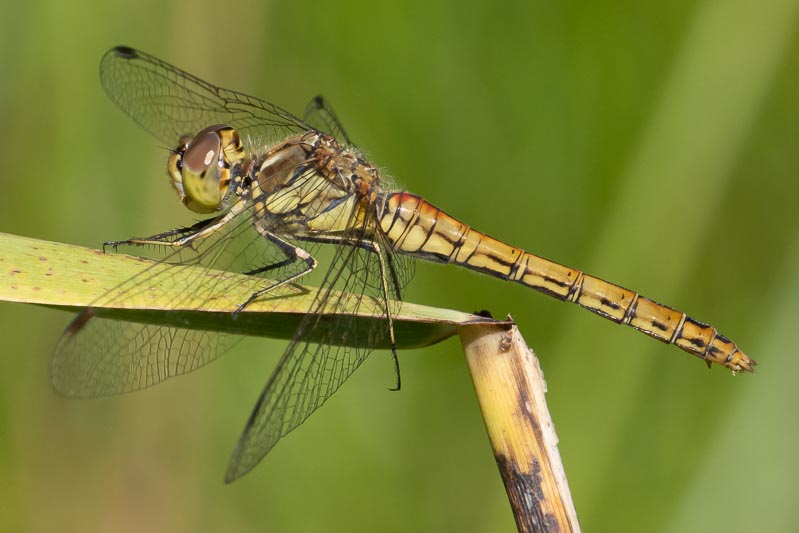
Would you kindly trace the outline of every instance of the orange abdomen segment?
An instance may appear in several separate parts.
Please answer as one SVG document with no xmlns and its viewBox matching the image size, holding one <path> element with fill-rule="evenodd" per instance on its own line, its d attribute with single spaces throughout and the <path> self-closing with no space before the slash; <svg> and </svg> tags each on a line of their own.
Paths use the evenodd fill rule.
<svg viewBox="0 0 799 533">
<path fill-rule="evenodd" d="M 756 363 L 737 348 L 734 343 L 719 334 L 714 327 L 695 320 L 683 313 L 641 296 L 638 293 L 524 251 L 473 229 L 415 195 L 407 193 L 393 193 L 386 196 L 384 211 L 378 223 L 396 251 L 431 261 L 459 264 L 467 268 L 526 285 L 561 300 L 573 302 L 616 323 L 626 324 L 665 343 L 674 344 L 680 348 L 707 361 L 720 364 L 734 371 L 751 371 Z"/>
</svg>

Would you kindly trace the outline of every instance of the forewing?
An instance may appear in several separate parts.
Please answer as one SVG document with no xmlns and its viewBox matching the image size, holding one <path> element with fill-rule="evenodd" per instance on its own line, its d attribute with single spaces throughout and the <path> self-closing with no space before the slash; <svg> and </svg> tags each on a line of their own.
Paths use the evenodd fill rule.
<svg viewBox="0 0 799 533">
<path fill-rule="evenodd" d="M 307 124 L 284 109 L 263 100 L 241 93 L 212 85 L 181 69 L 146 53 L 125 46 L 118 46 L 108 51 L 100 62 L 101 83 L 110 98 L 138 123 L 157 137 L 168 146 L 176 146 L 181 136 L 195 134 L 200 130 L 214 124 L 227 124 L 238 130 L 249 151 L 278 141 L 293 133 L 299 133 L 311 129 Z"/>
<path fill-rule="evenodd" d="M 334 393 L 365 359 L 375 345 L 385 338 L 389 330 L 388 319 L 368 321 L 372 326 L 366 329 L 355 315 L 364 299 L 377 300 L 380 308 L 393 315 L 398 309 L 386 307 L 378 254 L 366 248 L 367 243 L 363 234 L 354 234 L 347 237 L 354 245 L 338 245 L 326 275 L 315 300 L 258 399 L 232 456 L 226 475 L 226 482 L 233 481 L 252 469 L 280 439 L 302 423 Z M 393 255 L 387 243 L 377 242 L 385 265 L 398 271 L 393 274 L 389 272 L 386 279 L 389 298 L 399 302 L 402 289 L 413 274 L 412 265 L 409 259 Z M 333 319 L 321 314 L 344 311 Z M 308 339 L 322 339 L 315 343 Z"/>
<path fill-rule="evenodd" d="M 285 264 L 286 256 L 254 230 L 253 218 L 260 219 L 261 215 L 251 207 L 228 225 L 209 237 L 192 245 L 164 254 L 165 247 L 150 247 L 148 251 L 162 256 L 161 260 L 107 293 L 78 315 L 64 332 L 55 350 L 51 364 L 51 381 L 58 391 L 71 396 L 92 397 L 123 393 L 148 387 L 171 377 L 192 371 L 210 362 L 230 348 L 239 340 L 238 336 L 194 329 L 191 324 L 170 326 L 120 321 L 103 316 L 103 307 L 145 307 L 152 291 L 163 284 L 178 285 L 176 293 L 183 295 L 168 304 L 174 310 L 199 310 L 235 289 L 243 290 L 246 295 L 272 286 L 274 280 L 289 276 L 303 267 L 300 263 Z M 210 284 L 207 277 L 184 276 L 185 270 L 196 265 L 219 270 L 248 273 L 268 265 L 283 265 L 246 278 L 247 287 L 241 288 L 241 278 L 219 274 Z"/>
</svg>

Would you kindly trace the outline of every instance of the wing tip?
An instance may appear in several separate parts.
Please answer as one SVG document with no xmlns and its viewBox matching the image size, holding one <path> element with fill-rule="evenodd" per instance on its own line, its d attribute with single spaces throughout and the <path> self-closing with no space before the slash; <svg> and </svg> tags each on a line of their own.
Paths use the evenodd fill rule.
<svg viewBox="0 0 799 533">
<path fill-rule="evenodd" d="M 251 471 L 260 461 L 260 459 L 253 461 L 244 461 L 240 452 L 240 448 L 238 446 L 237 448 L 232 456 L 225 474 L 224 481 L 225 484 L 230 484 L 236 481 Z"/>
<path fill-rule="evenodd" d="M 225 484 L 231 484 L 250 472 L 259 464 L 271 450 L 280 438 L 257 438 L 253 433 L 254 421 L 256 414 L 260 412 L 260 400 L 259 400 L 230 458 L 224 479 Z"/>
<path fill-rule="evenodd" d="M 119 45 L 112 48 L 110 52 L 117 56 L 121 58 L 130 60 L 139 57 L 139 52 L 133 48 L 123 45 Z"/>
</svg>

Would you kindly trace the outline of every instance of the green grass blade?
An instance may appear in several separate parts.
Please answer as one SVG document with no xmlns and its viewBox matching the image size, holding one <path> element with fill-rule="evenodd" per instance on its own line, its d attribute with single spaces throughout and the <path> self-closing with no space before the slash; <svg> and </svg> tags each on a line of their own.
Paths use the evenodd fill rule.
<svg viewBox="0 0 799 533">
<path fill-rule="evenodd" d="M 196 267 L 171 268 L 169 276 L 158 276 L 158 270 L 170 269 L 169 265 L 127 255 L 104 252 L 83 247 L 28 238 L 0 233 L 0 300 L 28 303 L 74 311 L 90 306 L 94 308 L 98 316 L 136 322 L 186 327 L 236 334 L 286 339 L 291 337 L 312 303 L 317 289 L 298 285 L 275 291 L 274 295 L 254 302 L 237 316 L 232 315 L 238 304 L 250 296 L 248 276 Z M 403 303 L 394 320 L 398 349 L 418 348 L 439 342 L 455 334 L 460 326 L 488 319 L 456 311 Z M 356 328 L 368 329 L 374 320 L 383 320 L 381 308 L 376 301 L 367 300 L 357 310 L 343 308 L 320 319 L 334 321 L 337 314 L 357 314 Z M 147 280 L 156 280 L 153 285 L 123 298 L 113 298 L 110 304 L 97 304 L 98 299 L 144 271 L 148 271 Z M 209 284 L 227 287 L 225 291 L 209 298 L 207 293 L 199 300 L 194 300 L 182 290 L 189 284 L 202 284 L 205 277 Z M 180 309 L 173 306 L 176 301 L 182 302 Z"/>
</svg>

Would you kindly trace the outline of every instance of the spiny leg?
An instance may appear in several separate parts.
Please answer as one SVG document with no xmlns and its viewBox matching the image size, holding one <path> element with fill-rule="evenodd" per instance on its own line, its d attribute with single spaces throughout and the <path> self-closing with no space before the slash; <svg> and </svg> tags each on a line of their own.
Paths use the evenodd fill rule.
<svg viewBox="0 0 799 533">
<path fill-rule="evenodd" d="M 144 238 L 134 238 L 122 241 L 110 241 L 103 244 L 104 250 L 107 245 L 116 249 L 120 245 L 135 245 L 139 246 L 150 245 L 178 248 L 189 245 L 195 241 L 203 239 L 220 230 L 244 211 L 245 205 L 244 201 L 239 200 L 223 215 L 219 217 L 201 221 L 191 226 L 168 231 Z M 177 235 L 184 235 L 176 240 L 166 240 Z"/>
<path fill-rule="evenodd" d="M 137 245 L 139 241 L 156 242 L 162 244 L 172 237 L 177 236 L 186 236 L 198 232 L 207 226 L 219 220 L 220 217 L 202 220 L 190 226 L 175 229 L 160 233 L 144 238 L 134 238 L 118 241 L 108 241 L 103 243 L 103 251 L 105 252 L 107 247 L 113 247 L 116 252 L 117 246 L 132 245 Z"/>
<path fill-rule="evenodd" d="M 384 260 L 380 247 L 377 242 L 368 242 L 367 250 L 373 251 L 377 256 L 379 261 L 381 276 L 381 281 L 384 298 L 385 312 L 388 320 L 391 349 L 397 380 L 396 387 L 388 389 L 394 391 L 399 391 L 401 388 L 401 377 L 393 325 L 393 317 L 390 311 L 389 306 L 388 285 Z M 366 242 L 361 244 L 367 244 Z"/>
<path fill-rule="evenodd" d="M 244 272 L 245 275 L 257 275 L 288 266 L 296 262 L 297 257 L 289 255 L 287 258 L 281 261 L 267 265 L 251 270 Z"/>
<path fill-rule="evenodd" d="M 384 311 L 388 321 L 391 349 L 397 380 L 396 387 L 388 389 L 392 391 L 398 391 L 401 387 L 401 376 L 393 324 L 393 317 L 389 307 L 388 279 L 386 273 L 386 267 L 379 243 L 373 241 L 363 240 L 357 240 L 328 236 L 302 236 L 297 238 L 304 241 L 331 244 L 342 244 L 361 248 L 374 253 L 377 255 L 380 267 L 382 292 L 383 291 Z M 395 276 L 392 276 L 397 287 L 399 287 Z"/>
<path fill-rule="evenodd" d="M 238 315 L 245 307 L 264 294 L 277 288 L 293 281 L 311 272 L 317 267 L 318 263 L 312 255 L 302 248 L 295 246 L 276 235 L 262 228 L 256 230 L 264 237 L 279 247 L 286 256 L 285 260 L 253 270 L 246 272 L 249 275 L 253 275 L 292 264 L 299 260 L 305 262 L 306 266 L 302 271 L 291 275 L 251 294 L 247 300 L 238 306 L 234 313 L 234 317 Z"/>
</svg>

